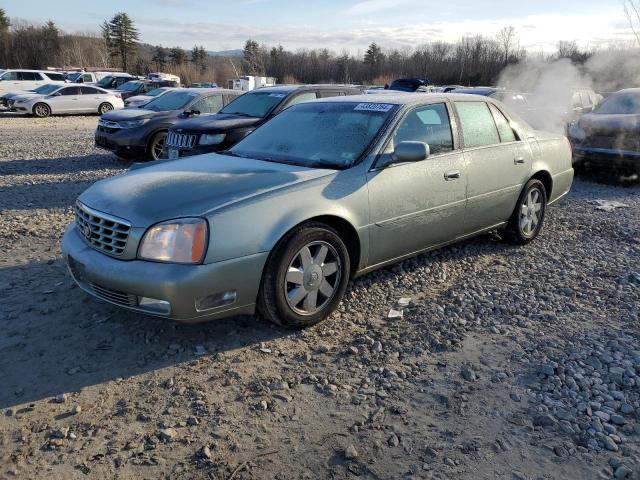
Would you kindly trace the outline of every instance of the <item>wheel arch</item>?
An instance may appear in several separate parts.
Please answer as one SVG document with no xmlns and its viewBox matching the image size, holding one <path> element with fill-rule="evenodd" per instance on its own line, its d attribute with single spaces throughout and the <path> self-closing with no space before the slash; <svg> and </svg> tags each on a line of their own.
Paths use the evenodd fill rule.
<svg viewBox="0 0 640 480">
<path fill-rule="evenodd" d="M 51 115 L 52 114 L 54 113 L 52 106 L 45 101 L 41 100 L 37 100 L 32 106 L 31 111 L 32 115 L 35 115 L 35 107 L 40 104 L 46 105 L 49 109 Z"/>
<path fill-rule="evenodd" d="M 553 180 L 551 174 L 546 170 L 539 170 L 531 176 L 530 180 L 532 179 L 536 179 L 542 182 L 544 186 L 546 191 L 547 199 L 551 198 L 553 187 Z"/>
</svg>

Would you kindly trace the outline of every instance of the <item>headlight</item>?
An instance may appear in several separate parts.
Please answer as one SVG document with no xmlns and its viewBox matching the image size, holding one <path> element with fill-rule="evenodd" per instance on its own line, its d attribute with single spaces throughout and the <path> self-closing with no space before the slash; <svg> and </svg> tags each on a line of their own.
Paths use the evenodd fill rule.
<svg viewBox="0 0 640 480">
<path fill-rule="evenodd" d="M 205 219 L 195 218 L 186 218 L 167 221 L 150 227 L 145 234 L 142 240 L 138 255 L 140 259 L 171 263 L 193 264 L 200 263 L 205 256 L 208 234 L 208 227 Z"/>
<path fill-rule="evenodd" d="M 583 128 L 577 123 L 573 123 L 569 128 L 569 136 L 574 139 L 581 142 L 585 140 L 587 135 Z"/>
<path fill-rule="evenodd" d="M 148 122 L 148 119 L 141 119 L 143 120 L 122 121 L 118 122 L 118 124 L 121 128 L 126 129 L 139 127 L 143 125 Z"/>
<path fill-rule="evenodd" d="M 223 142 L 226 136 L 225 134 L 204 134 L 200 136 L 199 144 L 202 145 L 215 145 L 219 144 Z"/>
</svg>

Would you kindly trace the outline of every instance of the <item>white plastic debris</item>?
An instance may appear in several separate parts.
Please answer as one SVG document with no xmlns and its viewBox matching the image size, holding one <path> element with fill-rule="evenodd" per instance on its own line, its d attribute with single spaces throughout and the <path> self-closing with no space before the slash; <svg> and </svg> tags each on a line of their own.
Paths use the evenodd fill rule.
<svg viewBox="0 0 640 480">
<path fill-rule="evenodd" d="M 403 310 L 397 310 L 392 308 L 389 312 L 387 318 L 391 319 L 402 318 L 403 318 Z"/>
<path fill-rule="evenodd" d="M 404 298 L 400 298 L 397 303 L 398 306 L 403 308 L 407 307 L 411 304 L 412 300 L 412 298 L 406 297 L 402 297 Z"/>
<path fill-rule="evenodd" d="M 617 201 L 597 199 L 592 202 L 592 204 L 597 205 L 596 210 L 606 211 L 607 212 L 611 212 L 617 209 L 622 208 L 629 208 L 629 205 Z"/>
</svg>

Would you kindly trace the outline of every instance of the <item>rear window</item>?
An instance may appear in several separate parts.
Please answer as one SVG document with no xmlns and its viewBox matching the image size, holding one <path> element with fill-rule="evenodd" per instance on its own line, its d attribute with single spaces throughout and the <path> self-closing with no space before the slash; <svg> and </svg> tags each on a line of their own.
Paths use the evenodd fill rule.
<svg viewBox="0 0 640 480">
<path fill-rule="evenodd" d="M 252 92 L 240 96 L 219 112 L 223 114 L 236 114 L 249 117 L 255 117 L 262 118 L 266 116 L 287 97 L 287 93 L 269 92 Z"/>
<path fill-rule="evenodd" d="M 640 114 L 640 92 L 621 92 L 615 94 L 603 101 L 603 102 L 595 111 L 596 114 Z"/>
<path fill-rule="evenodd" d="M 500 143 L 500 139 L 498 131 L 491 112 L 486 102 L 456 102 L 456 107 L 460 119 L 465 147 L 470 148 L 496 144 Z"/>
</svg>

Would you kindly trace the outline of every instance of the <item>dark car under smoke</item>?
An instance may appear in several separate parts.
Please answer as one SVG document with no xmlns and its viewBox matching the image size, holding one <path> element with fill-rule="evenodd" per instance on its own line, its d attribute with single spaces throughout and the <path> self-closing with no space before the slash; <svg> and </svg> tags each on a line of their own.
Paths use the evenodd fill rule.
<svg viewBox="0 0 640 480">
<path fill-rule="evenodd" d="M 622 90 L 608 97 L 594 112 L 584 115 L 569 127 L 569 135 L 574 153 L 574 164 L 615 170 L 621 173 L 631 173 L 640 174 L 640 88 Z"/>
</svg>

